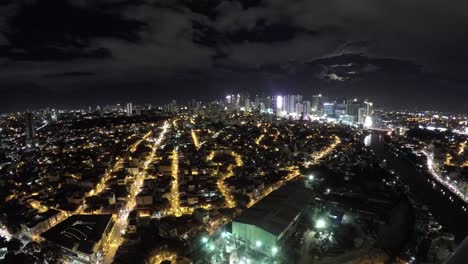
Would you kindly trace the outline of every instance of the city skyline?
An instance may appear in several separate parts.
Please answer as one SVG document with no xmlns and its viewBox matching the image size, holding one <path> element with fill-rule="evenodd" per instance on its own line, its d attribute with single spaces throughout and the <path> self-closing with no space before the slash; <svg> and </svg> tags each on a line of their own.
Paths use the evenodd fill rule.
<svg viewBox="0 0 468 264">
<path fill-rule="evenodd" d="M 468 97 L 467 79 L 464 73 L 468 59 L 468 52 L 465 44 L 468 21 L 464 13 L 467 4 L 461 1 L 444 4 L 437 0 L 396 2 L 360 0 L 351 4 L 341 0 L 336 4 L 305 1 L 286 2 L 269 0 L 259 1 L 134 1 L 39 0 L 35 1 L 6 1 L 0 5 L 0 12 L 7 15 L 0 22 L 0 92 L 5 99 L 0 106 L 0 113 L 51 106 L 63 108 L 131 100 L 136 102 L 161 104 L 172 99 L 180 101 L 198 97 L 206 99 L 228 93 L 247 91 L 270 93 L 299 93 L 307 96 L 321 92 L 336 96 L 352 96 L 366 97 L 380 105 L 391 107 L 467 112 L 467 105 L 462 98 Z"/>
</svg>

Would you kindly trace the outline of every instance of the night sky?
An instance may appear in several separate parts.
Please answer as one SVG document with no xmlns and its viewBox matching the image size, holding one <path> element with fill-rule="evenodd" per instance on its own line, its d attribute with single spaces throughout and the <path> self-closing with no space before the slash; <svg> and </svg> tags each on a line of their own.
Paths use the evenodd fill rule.
<svg viewBox="0 0 468 264">
<path fill-rule="evenodd" d="M 464 0 L 302 0 L 260 0 L 254 1 L 176 0 L 1 0 L 0 8 L 0 112 L 19 111 L 46 106 L 65 107 L 125 102 L 160 104 L 173 99 L 183 102 L 192 98 L 213 99 L 226 93 L 247 91 L 251 94 L 303 93 L 306 97 L 319 92 L 334 97 L 356 96 L 371 99 L 379 106 L 468 112 L 468 14 L 468 1 Z"/>
</svg>

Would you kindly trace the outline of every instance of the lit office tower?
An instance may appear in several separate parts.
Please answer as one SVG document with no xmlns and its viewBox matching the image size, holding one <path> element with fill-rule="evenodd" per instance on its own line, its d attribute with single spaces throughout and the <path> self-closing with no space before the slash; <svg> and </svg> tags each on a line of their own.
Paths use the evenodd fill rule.
<svg viewBox="0 0 468 264">
<path fill-rule="evenodd" d="M 315 112 L 320 111 L 322 96 L 321 94 L 317 94 L 319 95 L 314 95 L 312 99 L 311 106 L 311 107 L 310 111 Z"/>
<path fill-rule="evenodd" d="M 28 112 L 29 113 L 25 113 L 24 117 L 25 121 L 25 127 L 26 139 L 27 143 L 33 143 L 35 136 L 35 132 L 34 119 L 33 114 Z"/>
<path fill-rule="evenodd" d="M 295 95 L 288 95 L 288 106 L 286 110 L 289 113 L 295 113 L 296 101 Z"/>
<path fill-rule="evenodd" d="M 327 102 L 323 104 L 323 106 L 324 114 L 328 117 L 334 117 L 335 115 L 335 103 L 333 102 Z"/>
<path fill-rule="evenodd" d="M 277 96 L 276 99 L 276 114 L 279 116 L 281 116 L 284 108 L 284 100 L 283 96 Z"/>
<path fill-rule="evenodd" d="M 361 104 L 357 99 L 347 100 L 347 115 L 352 116 L 352 117 L 355 123 L 357 121 L 359 114 L 359 109 L 361 106 Z"/>
<path fill-rule="evenodd" d="M 337 105 L 336 103 L 335 109 L 335 113 L 336 117 L 338 117 L 343 116 L 347 114 L 347 104 L 345 103 L 338 103 Z"/>
<path fill-rule="evenodd" d="M 300 117 L 303 112 L 303 104 L 301 103 L 296 103 L 294 114 L 299 117 Z"/>
<path fill-rule="evenodd" d="M 132 116 L 133 112 L 133 107 L 132 102 L 129 102 L 128 104 L 127 102 L 126 109 L 127 116 Z"/>
<path fill-rule="evenodd" d="M 306 100 L 307 101 L 303 101 L 303 113 L 307 114 L 308 115 L 310 114 L 311 110 L 311 102 Z"/>
<path fill-rule="evenodd" d="M 284 111 L 285 111 L 289 114 L 301 114 L 296 112 L 296 106 L 298 103 L 302 103 L 302 95 L 286 95 L 284 98 Z"/>
<path fill-rule="evenodd" d="M 366 107 L 366 116 L 372 116 L 373 112 L 373 103 L 371 102 L 365 101 Z"/>
<path fill-rule="evenodd" d="M 244 109 L 246 112 L 250 112 L 251 110 L 251 102 L 249 97 L 246 97 L 244 100 Z"/>
<path fill-rule="evenodd" d="M 225 98 L 225 103 L 226 105 L 230 105 L 232 104 L 233 96 L 234 95 L 227 95 Z"/>
<path fill-rule="evenodd" d="M 366 113 L 366 108 L 359 108 L 358 113 L 358 122 L 359 124 L 363 124 L 365 123 Z"/>
</svg>

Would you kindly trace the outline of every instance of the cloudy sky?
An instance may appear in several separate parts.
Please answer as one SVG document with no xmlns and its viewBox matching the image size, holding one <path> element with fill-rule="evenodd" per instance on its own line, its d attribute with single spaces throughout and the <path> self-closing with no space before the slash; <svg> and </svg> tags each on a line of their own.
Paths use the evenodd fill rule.
<svg viewBox="0 0 468 264">
<path fill-rule="evenodd" d="M 319 92 L 334 97 L 355 96 L 369 98 L 379 105 L 403 108 L 437 109 L 468 112 L 468 15 L 468 0 L 330 0 L 324 1 L 302 0 L 110 0 L 2 0 L 0 4 L 0 112 L 30 109 L 49 105 L 62 107 L 114 103 L 132 100 L 136 103 L 162 103 L 174 99 L 183 102 L 192 98 L 209 99 L 221 96 L 227 92 L 274 93 L 301 93 L 308 96 Z"/>
</svg>

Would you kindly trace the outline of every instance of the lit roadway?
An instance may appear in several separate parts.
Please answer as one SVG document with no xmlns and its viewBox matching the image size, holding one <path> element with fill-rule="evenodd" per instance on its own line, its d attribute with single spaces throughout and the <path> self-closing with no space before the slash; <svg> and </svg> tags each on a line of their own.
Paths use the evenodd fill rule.
<svg viewBox="0 0 468 264">
<path fill-rule="evenodd" d="M 287 168 L 291 171 L 285 178 L 277 182 L 271 186 L 264 190 L 264 192 L 260 196 L 255 199 L 251 196 L 251 201 L 247 207 L 251 207 L 264 198 L 272 192 L 278 189 L 290 181 L 301 175 L 299 169 L 295 166 L 291 166 Z M 334 135 L 334 141 L 332 144 L 315 155 L 312 162 L 306 162 L 306 166 L 312 165 L 312 163 L 316 163 L 321 159 L 332 152 L 341 142 L 340 138 Z"/>
<path fill-rule="evenodd" d="M 170 209 L 168 213 L 166 214 L 171 215 L 180 216 L 182 215 L 182 211 L 180 207 L 179 181 L 179 158 L 178 147 L 175 147 L 171 155 L 171 174 L 173 178 L 171 188 L 170 199 Z"/>
<path fill-rule="evenodd" d="M 171 186 L 171 192 L 169 196 L 170 209 L 165 212 L 166 217 L 167 216 L 171 215 L 179 217 L 185 214 L 190 214 L 193 212 L 193 208 L 183 207 L 180 206 L 179 180 L 179 155 L 178 146 L 176 146 L 171 154 L 171 175 L 173 178 Z M 177 130 L 177 123 L 180 119 L 176 119 L 172 122 L 173 124 L 174 130 Z M 194 122 L 192 118 L 192 124 Z"/>
<path fill-rule="evenodd" d="M 113 260 L 121 241 L 122 234 L 125 233 L 128 223 L 127 219 L 129 214 L 134 208 L 136 204 L 135 199 L 136 195 L 139 193 L 144 180 L 147 175 L 147 170 L 149 165 L 153 160 L 155 156 L 157 150 L 163 140 L 166 133 L 169 127 L 169 123 L 166 121 L 163 126 L 163 129 L 159 136 L 153 145 L 152 150 L 148 156 L 145 162 L 142 170 L 136 175 L 135 180 L 131 188 L 130 192 L 130 196 L 127 201 L 126 205 L 119 214 L 114 227 L 111 234 L 106 242 L 109 249 L 103 260 L 103 264 L 110 264 Z"/>
<path fill-rule="evenodd" d="M 106 186 L 106 182 L 110 179 L 111 175 L 112 172 L 117 170 L 120 165 L 122 164 L 124 159 L 119 157 L 116 157 L 116 161 L 110 170 L 106 171 L 106 172 L 94 189 L 90 190 L 86 195 L 86 197 L 88 197 L 100 194 L 104 189 Z M 137 147 L 145 140 L 151 135 L 151 131 L 147 132 L 142 138 L 127 148 L 127 150 L 131 152 L 131 153 L 135 152 Z M 81 205 L 74 212 L 74 214 L 78 214 L 82 213 L 85 208 Z"/>
<path fill-rule="evenodd" d="M 261 140 L 263 139 L 265 135 L 263 134 L 261 134 L 256 140 L 256 142 L 255 140 L 256 145 L 260 145 Z"/>
<path fill-rule="evenodd" d="M 433 160 L 433 154 L 423 150 L 422 152 L 426 155 L 427 159 L 427 164 L 428 170 L 434 179 L 441 184 L 447 188 L 453 193 L 456 195 L 466 203 L 468 203 L 468 194 L 466 194 L 460 191 L 458 187 L 448 180 L 445 180 L 443 176 L 440 174 L 438 169 Z"/>
<path fill-rule="evenodd" d="M 225 199 L 226 205 L 228 208 L 232 208 L 236 207 L 236 204 L 234 198 L 225 183 L 226 179 L 233 176 L 234 175 L 233 168 L 243 166 L 242 157 L 237 153 L 233 151 L 231 151 L 231 155 L 235 158 L 236 165 L 232 164 L 228 166 L 227 172 L 220 177 L 217 182 L 217 185 L 220 191 Z"/>
<path fill-rule="evenodd" d="M 191 136 L 192 136 L 195 147 L 198 149 L 200 148 L 200 144 L 198 138 L 198 137 L 194 129 L 192 129 L 191 132 Z"/>
</svg>

